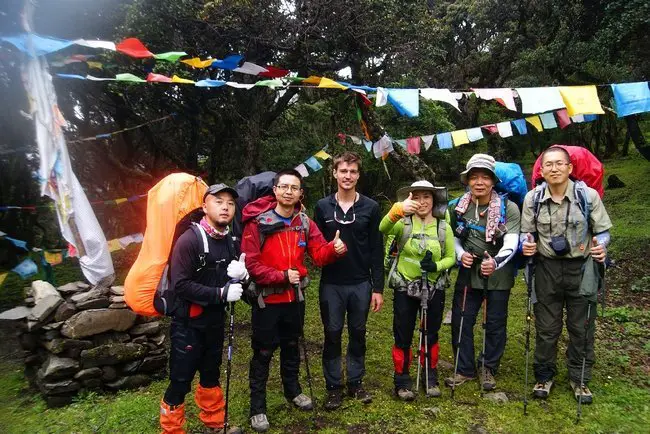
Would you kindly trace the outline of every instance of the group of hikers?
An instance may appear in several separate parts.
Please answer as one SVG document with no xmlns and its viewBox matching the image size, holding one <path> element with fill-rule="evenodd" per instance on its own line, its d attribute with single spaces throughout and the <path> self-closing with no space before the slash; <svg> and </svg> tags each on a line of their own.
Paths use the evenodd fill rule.
<svg viewBox="0 0 650 434">
<path fill-rule="evenodd" d="M 534 275 L 529 275 L 536 333 L 534 356 L 534 398 L 548 398 L 557 372 L 557 344 L 562 331 L 564 310 L 569 338 L 566 356 L 571 390 L 580 403 L 590 403 L 593 395 L 588 387 L 594 362 L 594 326 L 598 265 L 605 260 L 611 223 L 597 192 L 581 182 L 570 179 L 573 167 L 568 152 L 560 147 L 550 147 L 542 155 L 543 184 L 527 193 L 522 207 L 495 191 L 498 178 L 493 157 L 485 154 L 472 155 L 460 177 L 468 191 L 449 207 L 445 189 L 421 180 L 397 191 L 397 201 L 383 218 L 378 203 L 356 191 L 363 163 L 358 155 L 348 151 L 332 160 L 337 192 L 318 201 L 312 221 L 301 206 L 304 195 L 302 175 L 293 169 L 279 171 L 273 181 L 273 193 L 249 203 L 242 211 L 244 230 L 240 245 L 228 230 L 235 214 L 237 191 L 223 184 L 210 185 L 204 196 L 202 221 L 177 239 L 170 261 L 170 281 L 179 305 L 171 326 L 170 383 L 161 402 L 160 425 L 166 433 L 184 433 L 185 411 L 184 401 L 197 370 L 200 376 L 195 395 L 201 421 L 209 428 L 224 429 L 226 404 L 219 380 L 228 305 L 245 297 L 252 307 L 252 358 L 249 365 L 250 425 L 258 433 L 269 429 L 266 393 L 270 363 L 275 349 L 280 348 L 280 371 L 285 399 L 301 410 L 314 410 L 312 398 L 304 393 L 299 381 L 300 349 L 305 315 L 304 290 L 309 284 L 305 253 L 322 269 L 319 291 L 319 305 L 324 332 L 322 367 L 327 391 L 323 406 L 327 411 L 339 408 L 346 396 L 369 405 L 373 396 L 364 387 L 367 317 L 383 308 L 385 279 L 393 292 L 393 334 L 394 392 L 398 400 L 411 401 L 422 384 L 427 397 L 442 396 L 437 368 L 440 349 L 439 335 L 451 267 L 459 266 L 452 304 L 452 345 L 455 357 L 454 373 L 443 382 L 452 389 L 476 379 L 483 391 L 496 389 L 499 364 L 505 350 L 508 302 L 518 266 L 515 261 L 523 259 L 536 266 Z M 416 381 L 411 374 L 413 334 L 416 327 L 420 330 Z M 473 328 L 482 309 L 483 347 L 476 356 Z M 344 376 L 342 365 L 342 337 L 346 316 L 348 337 Z"/>
</svg>

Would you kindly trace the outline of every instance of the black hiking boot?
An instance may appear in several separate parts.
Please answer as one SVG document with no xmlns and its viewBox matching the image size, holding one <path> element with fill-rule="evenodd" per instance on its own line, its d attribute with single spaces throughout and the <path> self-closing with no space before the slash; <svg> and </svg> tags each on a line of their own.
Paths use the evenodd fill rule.
<svg viewBox="0 0 650 434">
<path fill-rule="evenodd" d="M 344 390 L 340 389 L 327 390 L 327 396 L 324 404 L 324 408 L 329 411 L 337 409 L 342 405 L 343 399 L 343 391 Z"/>
<path fill-rule="evenodd" d="M 369 392 L 368 392 L 360 385 L 352 387 L 348 386 L 348 396 L 356 399 L 360 401 L 364 404 L 368 404 L 372 402 L 372 397 Z"/>
</svg>

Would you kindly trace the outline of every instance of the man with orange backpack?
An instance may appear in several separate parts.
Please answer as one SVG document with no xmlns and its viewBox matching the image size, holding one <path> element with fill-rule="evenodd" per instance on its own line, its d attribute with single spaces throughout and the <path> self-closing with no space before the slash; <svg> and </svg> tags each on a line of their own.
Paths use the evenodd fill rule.
<svg viewBox="0 0 650 434">
<path fill-rule="evenodd" d="M 223 184 L 216 184 L 209 187 L 204 195 L 202 208 L 205 215 L 199 223 L 192 224 L 177 240 L 172 251 L 169 272 L 171 291 L 165 300 L 166 310 L 173 318 L 170 333 L 171 338 L 170 361 L 170 383 L 161 402 L 160 425 L 165 433 L 184 433 L 185 412 L 184 397 L 191 389 L 191 384 L 197 370 L 201 377 L 195 393 L 195 401 L 200 410 L 199 417 L 208 428 L 223 429 L 225 413 L 225 402 L 219 379 L 224 339 L 225 305 L 240 300 L 248 275 L 244 262 L 245 254 L 239 255 L 238 247 L 229 232 L 229 226 L 234 217 L 237 194 L 235 190 Z M 233 433 L 242 431 L 232 426 L 227 432 Z"/>
<path fill-rule="evenodd" d="M 252 300 L 252 342 L 253 356 L 250 363 L 249 377 L 250 387 L 250 416 L 251 426 L 255 431 L 262 432 L 270 428 L 266 413 L 266 385 L 269 373 L 269 366 L 274 350 L 280 346 L 281 374 L 285 398 L 301 410 L 309 411 L 313 409 L 312 399 L 303 393 L 298 380 L 300 357 L 298 342 L 302 336 L 305 304 L 303 290 L 308 286 L 308 272 L 304 263 L 304 256 L 306 251 L 318 267 L 334 262 L 347 251 L 338 233 L 330 243 L 326 242 L 321 232 L 313 221 L 302 212 L 301 199 L 303 194 L 302 177 L 296 170 L 289 169 L 278 172 L 274 179 L 273 196 L 265 196 L 247 205 L 242 211 L 244 227 L 241 250 L 246 254 L 246 265 L 256 286 L 256 292 Z"/>
</svg>

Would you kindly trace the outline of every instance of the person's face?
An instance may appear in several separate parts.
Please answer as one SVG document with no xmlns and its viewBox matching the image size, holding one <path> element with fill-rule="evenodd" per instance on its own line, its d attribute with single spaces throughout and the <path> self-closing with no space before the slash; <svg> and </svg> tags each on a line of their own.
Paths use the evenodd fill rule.
<svg viewBox="0 0 650 434">
<path fill-rule="evenodd" d="M 354 190 L 356 186 L 359 179 L 360 173 L 359 167 L 357 163 L 353 163 L 341 162 L 333 172 L 333 177 L 337 180 L 338 188 L 342 190 Z"/>
<path fill-rule="evenodd" d="M 303 192 L 300 181 L 296 176 L 290 175 L 282 175 L 279 179 L 277 184 L 273 188 L 276 199 L 279 204 L 283 206 L 295 206 L 299 201 Z"/>
<path fill-rule="evenodd" d="M 206 197 L 203 206 L 203 211 L 214 226 L 224 227 L 230 224 L 234 217 L 235 211 L 235 200 L 231 193 L 222 191 L 214 195 L 211 194 Z"/>
<path fill-rule="evenodd" d="M 433 205 L 433 194 L 429 191 L 419 191 L 415 190 L 417 191 L 413 191 L 412 199 L 420 205 L 416 213 L 420 218 L 424 218 L 431 214 L 432 209 Z"/>
<path fill-rule="evenodd" d="M 542 176 L 549 185 L 560 185 L 566 182 L 572 172 L 573 166 L 562 151 L 550 151 L 545 154 L 542 161 Z"/>
<path fill-rule="evenodd" d="M 491 194 L 494 184 L 494 180 L 490 171 L 480 169 L 472 169 L 468 175 L 468 185 L 473 196 L 477 199 L 485 198 Z"/>
</svg>

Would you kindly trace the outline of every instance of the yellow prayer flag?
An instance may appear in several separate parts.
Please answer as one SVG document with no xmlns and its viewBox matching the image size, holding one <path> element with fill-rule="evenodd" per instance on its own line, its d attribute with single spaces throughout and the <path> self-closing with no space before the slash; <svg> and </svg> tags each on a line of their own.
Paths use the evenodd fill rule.
<svg viewBox="0 0 650 434">
<path fill-rule="evenodd" d="M 592 85 L 588 85 L 586 86 L 575 86 L 559 87 L 560 93 L 567 108 L 567 112 L 569 116 L 573 116 L 583 114 L 604 114 L 598 96 L 596 86 Z"/>
<path fill-rule="evenodd" d="M 194 81 L 182 78 L 175 75 L 172 78 L 172 83 L 191 84 L 195 84 L 195 82 Z"/>
<path fill-rule="evenodd" d="M 316 76 L 310 76 L 302 81 L 303 84 L 312 84 L 319 85 L 322 79 L 322 77 Z"/>
<path fill-rule="evenodd" d="M 327 160 L 328 159 L 332 156 L 323 150 L 322 150 L 318 152 L 313 156 L 323 160 Z"/>
<path fill-rule="evenodd" d="M 103 65 L 101 62 L 89 61 L 87 61 L 87 64 L 89 68 L 100 69 L 102 69 Z"/>
<path fill-rule="evenodd" d="M 320 79 L 320 84 L 319 82 L 318 87 L 323 88 L 331 88 L 345 90 L 349 88 L 347 87 L 342 85 L 331 79 L 324 77 Z"/>
<path fill-rule="evenodd" d="M 119 198 L 121 199 L 117 199 L 116 198 L 115 203 L 118 205 L 122 203 L 126 202 L 129 200 L 126 198 Z"/>
<path fill-rule="evenodd" d="M 525 120 L 534 127 L 539 132 L 543 131 L 543 128 L 540 117 L 536 115 L 534 116 L 526 117 Z"/>
<path fill-rule="evenodd" d="M 211 66 L 214 61 L 213 59 L 201 60 L 200 58 L 196 57 L 194 58 L 183 60 L 181 60 L 181 62 L 186 64 L 195 68 L 206 68 L 210 66 Z"/>
<path fill-rule="evenodd" d="M 451 132 L 451 134 L 453 141 L 454 146 L 458 146 L 469 143 L 469 139 L 466 130 L 459 130 Z"/>
<path fill-rule="evenodd" d="M 0 286 L 2 285 L 8 274 L 9 273 L 4 273 L 0 274 Z"/>
<path fill-rule="evenodd" d="M 62 263 L 63 259 L 63 256 L 61 252 L 51 252 L 45 251 L 44 254 L 44 258 L 50 265 L 54 266 Z"/>
<path fill-rule="evenodd" d="M 119 239 L 113 239 L 108 241 L 109 252 L 112 252 L 123 249 L 119 243 Z"/>
</svg>

